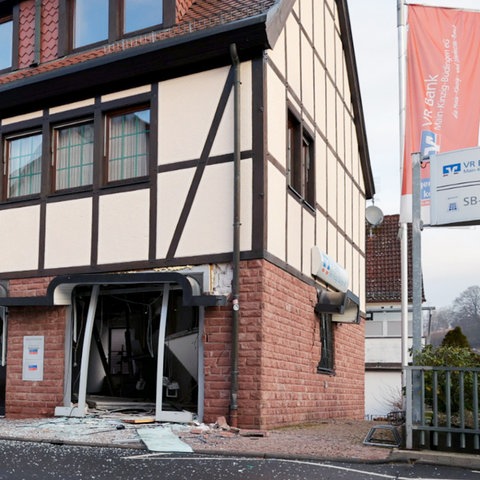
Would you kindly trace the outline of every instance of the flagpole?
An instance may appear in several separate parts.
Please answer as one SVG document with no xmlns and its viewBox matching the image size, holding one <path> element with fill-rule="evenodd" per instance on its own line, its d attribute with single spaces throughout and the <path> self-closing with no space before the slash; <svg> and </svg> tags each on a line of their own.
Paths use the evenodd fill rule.
<svg viewBox="0 0 480 480">
<path fill-rule="evenodd" d="M 402 167 L 404 159 L 405 116 L 406 102 L 406 25 L 407 6 L 404 0 L 397 0 L 397 17 L 398 39 L 398 59 L 399 81 L 399 128 L 400 140 L 399 144 L 400 164 Z M 399 231 L 401 256 L 401 323 L 402 327 L 401 338 L 401 356 L 402 368 L 408 364 L 408 262 L 408 224 L 405 222 L 401 222 Z M 405 373 L 402 369 L 402 387 L 406 385 Z M 400 183 L 404 176 L 400 175 Z"/>
</svg>

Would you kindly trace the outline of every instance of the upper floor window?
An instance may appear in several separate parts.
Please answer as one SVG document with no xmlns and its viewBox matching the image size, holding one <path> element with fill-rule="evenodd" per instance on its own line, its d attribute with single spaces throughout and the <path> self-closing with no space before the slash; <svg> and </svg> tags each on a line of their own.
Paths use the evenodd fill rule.
<svg viewBox="0 0 480 480">
<path fill-rule="evenodd" d="M 108 0 L 75 0 L 73 10 L 73 48 L 78 48 L 87 45 L 108 40 Z"/>
<path fill-rule="evenodd" d="M 175 0 L 70 0 L 68 7 L 64 6 L 67 13 L 67 18 L 70 18 L 69 35 L 69 44 L 68 49 L 74 49 L 101 42 L 112 42 L 124 36 L 161 27 L 171 23 L 168 19 L 174 18 L 175 6 Z"/>
<path fill-rule="evenodd" d="M 156 0 L 124 0 L 123 25 L 123 29 L 124 33 L 128 33 L 148 28 L 154 25 L 159 25 L 163 23 L 163 14 L 162 1 Z"/>
<path fill-rule="evenodd" d="M 107 116 L 106 137 L 107 178 L 109 182 L 144 176 L 148 174 L 149 141 L 150 127 L 150 109 L 138 109 L 133 111 L 117 112 L 113 113 Z"/>
<path fill-rule="evenodd" d="M 13 20 L 9 17 L 0 19 L 0 71 L 12 67 L 13 35 Z"/>
<path fill-rule="evenodd" d="M 40 193 L 41 188 L 42 166 L 42 134 L 39 132 L 34 132 L 18 137 L 6 138 L 6 194 L 7 198 L 12 198 Z"/>
<path fill-rule="evenodd" d="M 308 204 L 314 208 L 315 203 L 315 187 L 314 156 L 314 144 L 312 136 L 308 133 L 303 125 L 292 112 L 289 112 L 288 117 L 287 152 L 288 186 Z"/>
<path fill-rule="evenodd" d="M 55 173 L 55 191 L 83 186 L 92 184 L 93 178 L 94 150 L 94 128 L 93 121 L 89 120 L 84 122 L 73 124 L 55 127 L 53 131 L 53 162 Z"/>
</svg>

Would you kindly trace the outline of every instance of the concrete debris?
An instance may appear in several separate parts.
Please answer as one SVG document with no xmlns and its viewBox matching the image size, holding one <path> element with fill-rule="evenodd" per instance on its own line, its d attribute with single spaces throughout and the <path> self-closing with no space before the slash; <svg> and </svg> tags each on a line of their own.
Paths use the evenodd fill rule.
<svg viewBox="0 0 480 480">
<path fill-rule="evenodd" d="M 222 417 L 218 417 L 214 425 L 213 424 L 213 429 L 220 429 L 226 431 L 230 433 L 239 435 L 245 437 L 264 437 L 268 436 L 268 431 L 256 430 L 242 429 L 235 427 L 229 426 L 224 416 L 220 416 Z"/>
</svg>

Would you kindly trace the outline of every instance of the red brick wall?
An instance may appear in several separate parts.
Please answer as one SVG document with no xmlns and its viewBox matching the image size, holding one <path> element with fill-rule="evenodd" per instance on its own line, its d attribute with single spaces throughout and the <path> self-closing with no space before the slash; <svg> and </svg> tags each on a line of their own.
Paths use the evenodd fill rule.
<svg viewBox="0 0 480 480">
<path fill-rule="evenodd" d="M 33 63 L 34 59 L 35 31 L 35 0 L 29 0 L 20 4 L 19 38 L 20 39 L 19 46 L 19 68 L 27 68 Z"/>
<path fill-rule="evenodd" d="M 58 55 L 58 45 L 59 33 L 58 29 L 59 15 L 58 1 L 51 1 L 49 2 L 42 2 L 42 24 L 41 28 L 42 42 L 42 55 L 41 62 L 47 62 L 55 59 Z"/>
<path fill-rule="evenodd" d="M 176 21 L 179 22 L 183 17 L 187 11 L 190 6 L 194 3 L 194 0 L 177 0 L 176 5 Z"/>
<path fill-rule="evenodd" d="M 320 356 L 320 333 L 319 322 L 313 311 L 316 300 L 316 289 L 266 261 L 257 260 L 242 263 L 240 304 L 238 425 L 247 428 L 269 428 L 333 418 L 362 419 L 364 411 L 364 325 L 334 325 L 335 345 L 335 376 L 318 374 L 316 369 Z M 228 415 L 230 380 L 230 369 L 231 315 L 229 309 L 206 311 L 205 337 L 205 422 L 213 422 L 218 415 Z"/>
<path fill-rule="evenodd" d="M 46 294 L 47 288 L 49 284 L 54 277 L 37 277 L 39 278 L 21 279 L 13 279 L 9 281 L 8 292 L 9 290 L 9 296 L 14 297 L 20 297 L 43 296 Z"/>
<path fill-rule="evenodd" d="M 7 367 L 6 392 L 6 417 L 11 418 L 42 417 L 53 416 L 55 406 L 63 405 L 65 331 L 66 311 L 65 307 L 37 308 L 39 307 L 23 308 L 16 307 L 9 309 Z M 22 381 L 23 342 L 24 336 L 44 335 L 44 364 L 43 381 Z"/>
</svg>

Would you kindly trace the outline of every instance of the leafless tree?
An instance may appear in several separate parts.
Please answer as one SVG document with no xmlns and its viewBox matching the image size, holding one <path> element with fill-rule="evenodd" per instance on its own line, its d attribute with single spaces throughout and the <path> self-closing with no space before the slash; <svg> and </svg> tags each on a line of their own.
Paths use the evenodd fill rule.
<svg viewBox="0 0 480 480">
<path fill-rule="evenodd" d="M 480 321 L 480 286 L 470 286 L 459 295 L 453 302 L 453 311 L 458 319 L 470 321 Z"/>
</svg>

